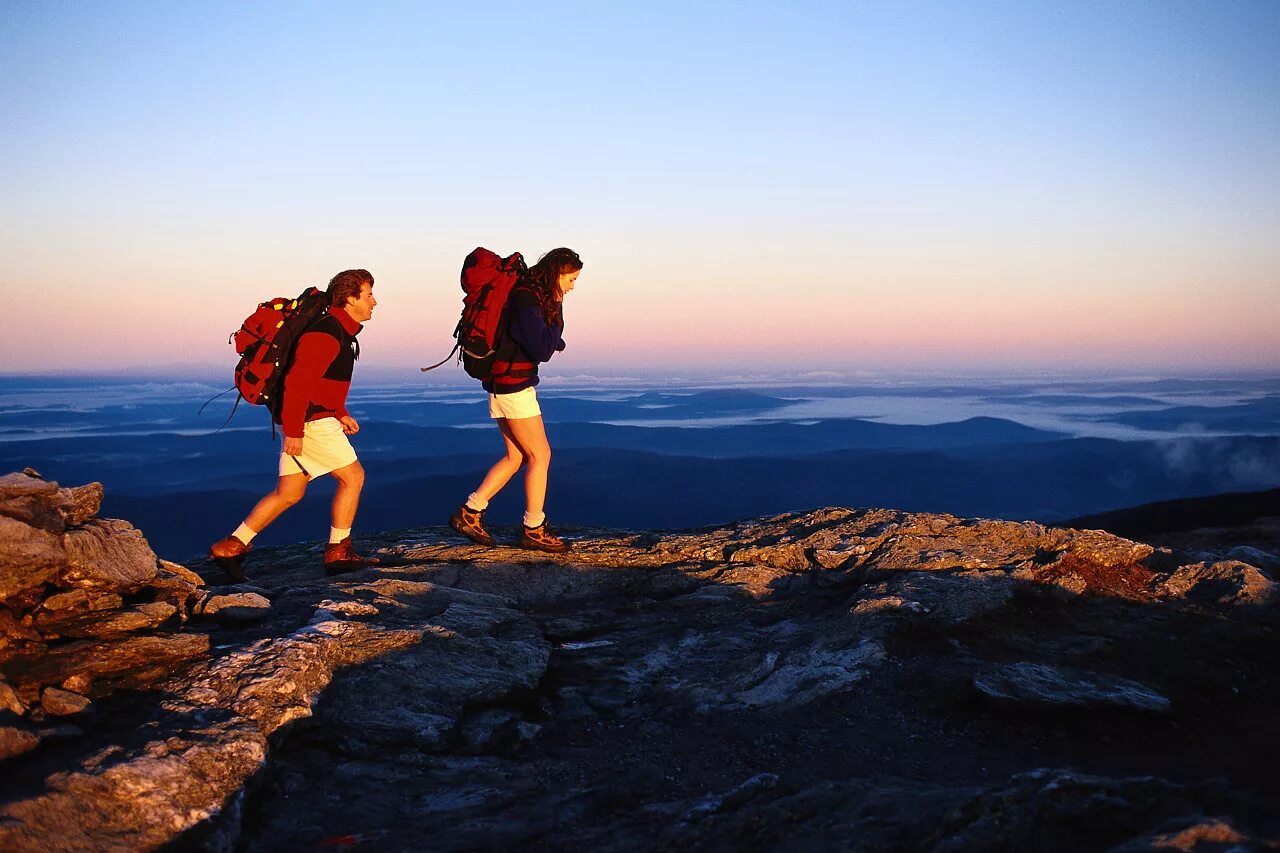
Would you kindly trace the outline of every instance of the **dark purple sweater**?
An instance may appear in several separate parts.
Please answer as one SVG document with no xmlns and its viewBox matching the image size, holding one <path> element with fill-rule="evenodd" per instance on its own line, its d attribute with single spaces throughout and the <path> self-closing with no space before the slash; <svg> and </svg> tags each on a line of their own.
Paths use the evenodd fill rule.
<svg viewBox="0 0 1280 853">
<path fill-rule="evenodd" d="M 563 326 L 548 324 L 535 294 L 524 288 L 517 287 L 511 294 L 507 306 L 507 332 L 498 349 L 498 360 L 514 362 L 524 361 L 533 363 L 533 375 L 516 384 L 496 386 L 491 380 L 484 381 L 483 386 L 490 393 L 511 393 L 538 385 L 537 364 L 548 361 L 556 352 L 566 349 L 562 336 Z"/>
</svg>

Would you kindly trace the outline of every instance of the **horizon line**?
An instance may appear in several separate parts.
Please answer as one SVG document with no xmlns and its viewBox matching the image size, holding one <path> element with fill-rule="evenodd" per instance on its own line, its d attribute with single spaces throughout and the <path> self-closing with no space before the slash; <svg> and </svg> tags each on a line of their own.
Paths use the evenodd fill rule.
<svg viewBox="0 0 1280 853">
<path fill-rule="evenodd" d="M 1280 382 L 1280 369 L 1256 367 L 1171 367 L 1165 368 L 1134 366 L 1100 369 L 973 368 L 963 371 L 919 367 L 894 369 L 840 368 L 821 370 L 782 367 L 771 371 L 734 371 L 686 369 L 675 375 L 671 367 L 634 368 L 621 369 L 604 365 L 580 366 L 571 373 L 543 377 L 544 384 L 581 384 L 586 382 L 649 381 L 660 379 L 678 383 L 716 381 L 728 384 L 769 381 L 850 383 L 928 379 L 971 380 L 1073 380 L 1142 381 L 1206 379 L 1263 381 L 1270 380 Z M 90 368 L 56 368 L 26 371 L 0 371 L 0 381 L 52 379 L 56 380 L 159 381 L 175 382 L 222 379 L 231 384 L 232 370 L 224 365 L 190 364 L 175 366 L 167 370 L 122 367 L 97 370 Z M 431 385 L 473 386 L 477 381 L 466 375 L 446 378 L 446 373 L 437 377 L 424 375 L 414 366 L 370 366 L 362 371 L 370 380 L 385 381 L 388 374 L 405 374 L 404 382 L 416 379 Z"/>
</svg>

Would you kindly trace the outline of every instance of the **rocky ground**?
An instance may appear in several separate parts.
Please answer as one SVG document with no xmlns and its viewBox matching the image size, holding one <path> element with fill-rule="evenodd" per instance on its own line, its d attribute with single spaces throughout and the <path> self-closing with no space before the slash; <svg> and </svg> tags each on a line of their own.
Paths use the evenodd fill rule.
<svg viewBox="0 0 1280 853">
<path fill-rule="evenodd" d="M 1214 536 L 1161 549 L 1100 532 L 884 510 L 822 509 L 687 533 L 572 531 L 577 547 L 563 558 L 469 545 L 445 528 L 404 531 L 361 542 L 404 564 L 326 579 L 316 544 L 251 554 L 248 584 L 222 585 L 212 566 L 163 563 L 129 524 L 95 518 L 101 488 L 64 489 L 24 474 L 0 478 L 0 752 L 0 850 L 258 849 L 466 850 L 479 848 L 720 849 L 1268 849 L 1280 839 L 1275 710 L 1280 700 L 1280 647 L 1276 642 L 1279 559 L 1265 549 Z"/>
</svg>

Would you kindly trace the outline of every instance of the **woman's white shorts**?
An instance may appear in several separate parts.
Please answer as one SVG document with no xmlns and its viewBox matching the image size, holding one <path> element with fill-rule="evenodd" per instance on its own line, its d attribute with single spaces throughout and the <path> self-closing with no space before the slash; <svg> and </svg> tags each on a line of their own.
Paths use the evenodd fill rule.
<svg viewBox="0 0 1280 853">
<path fill-rule="evenodd" d="M 489 407 L 490 417 L 496 419 L 520 419 L 534 417 L 542 414 L 537 399 L 534 387 L 529 387 L 516 392 L 505 394 L 489 394 Z"/>
<path fill-rule="evenodd" d="M 282 453 L 279 462 L 279 476 L 304 473 L 313 478 L 347 466 L 357 461 L 357 456 L 337 418 L 327 417 L 304 423 L 303 454 L 296 458 Z"/>
</svg>

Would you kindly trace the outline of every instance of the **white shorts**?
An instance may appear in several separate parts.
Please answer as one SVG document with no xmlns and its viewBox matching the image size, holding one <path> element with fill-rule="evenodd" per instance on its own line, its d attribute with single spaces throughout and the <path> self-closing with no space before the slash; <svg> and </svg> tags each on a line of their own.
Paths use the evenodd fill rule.
<svg viewBox="0 0 1280 853">
<path fill-rule="evenodd" d="M 336 417 L 327 417 L 304 423 L 303 454 L 297 458 L 281 453 L 279 465 L 280 476 L 304 473 L 311 479 L 318 477 L 356 462 L 357 456 Z"/>
<path fill-rule="evenodd" d="M 490 417 L 494 419 L 522 419 L 542 415 L 536 396 L 535 387 L 529 387 L 513 393 L 489 395 L 489 409 Z"/>
</svg>

